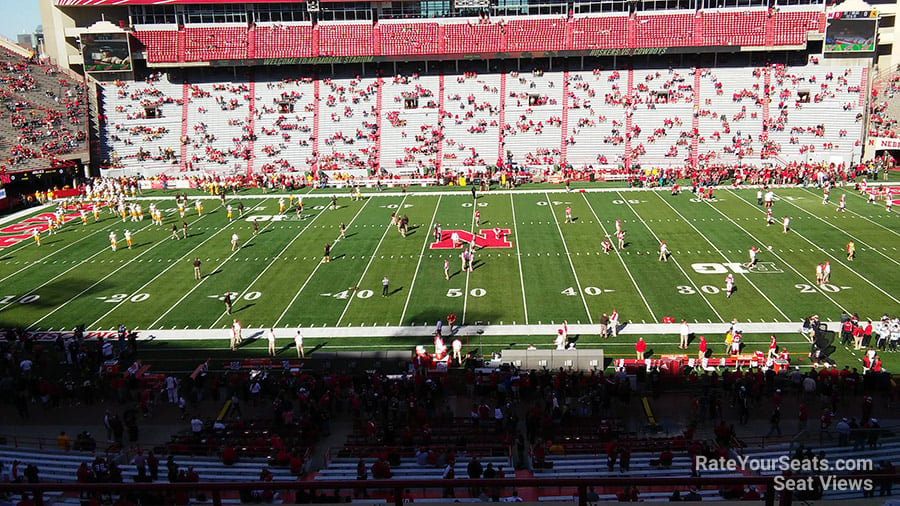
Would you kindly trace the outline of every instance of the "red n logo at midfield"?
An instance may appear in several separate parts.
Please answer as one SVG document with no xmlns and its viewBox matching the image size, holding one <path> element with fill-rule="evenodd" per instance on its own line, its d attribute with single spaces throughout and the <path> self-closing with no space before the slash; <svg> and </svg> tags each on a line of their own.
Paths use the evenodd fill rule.
<svg viewBox="0 0 900 506">
<path fill-rule="evenodd" d="M 463 230 L 442 230 L 441 241 L 432 242 L 429 246 L 430 249 L 453 249 L 452 234 L 455 233 L 460 237 L 460 243 L 473 244 L 480 248 L 511 248 L 512 244 L 505 238 L 511 231 L 508 229 L 482 229 L 476 234 Z"/>
</svg>

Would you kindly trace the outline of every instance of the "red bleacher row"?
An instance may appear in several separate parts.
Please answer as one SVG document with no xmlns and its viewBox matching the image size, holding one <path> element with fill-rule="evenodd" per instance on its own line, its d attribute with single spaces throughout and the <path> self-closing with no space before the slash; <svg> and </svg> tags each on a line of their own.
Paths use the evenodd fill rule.
<svg viewBox="0 0 900 506">
<path fill-rule="evenodd" d="M 333 56 L 382 56 L 605 49 L 722 46 L 781 46 L 806 44 L 808 31 L 824 33 L 824 13 L 819 11 L 796 11 L 738 10 L 689 13 L 571 17 L 559 16 L 502 19 L 489 22 L 421 22 L 339 23 L 207 27 L 187 27 L 181 30 L 136 30 L 134 34 L 150 63 L 203 61 L 221 59 L 276 58 Z"/>
</svg>

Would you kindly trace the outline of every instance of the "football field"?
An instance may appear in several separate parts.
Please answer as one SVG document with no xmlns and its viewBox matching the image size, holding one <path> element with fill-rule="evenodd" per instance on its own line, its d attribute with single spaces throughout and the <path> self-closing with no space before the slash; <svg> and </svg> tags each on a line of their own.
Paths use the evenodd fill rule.
<svg viewBox="0 0 900 506">
<path fill-rule="evenodd" d="M 527 189 L 481 193 L 475 201 L 465 188 L 454 191 L 366 193 L 358 202 L 339 192 L 337 209 L 330 209 L 330 193 L 305 194 L 302 220 L 291 210 L 279 214 L 279 194 L 229 196 L 229 204 L 244 203 L 244 214 L 229 221 L 218 199 L 203 199 L 205 211 L 199 217 L 190 202 L 187 209 L 188 238 L 171 239 L 172 223 L 181 224 L 173 197 L 162 192 L 138 200 L 146 210 L 151 201 L 164 210 L 164 225 L 125 222 L 103 209 L 97 223 L 90 214 L 84 226 L 76 210 L 57 234 L 43 236 L 39 248 L 26 230 L 30 214 L 5 223 L 0 233 L 28 236 L 0 250 L 0 325 L 39 330 L 70 330 L 79 323 L 91 330 L 108 330 L 120 325 L 144 331 L 228 328 L 235 317 L 247 328 L 296 328 L 355 327 L 357 336 L 367 336 L 367 329 L 388 326 L 428 326 L 455 313 L 458 324 L 508 325 L 593 324 L 616 309 L 622 322 L 659 323 L 669 318 L 691 322 L 797 322 L 812 314 L 837 321 L 842 310 L 875 320 L 900 308 L 900 220 L 879 201 L 875 206 L 851 188 L 834 188 L 826 206 L 818 189 L 776 188 L 775 224 L 767 227 L 764 208 L 756 203 L 756 190 L 717 190 L 713 201 L 701 201 L 692 194 L 602 188 L 579 191 Z M 451 233 L 476 244 L 472 271 L 461 270 L 460 248 L 452 248 Z M 409 217 L 409 230 L 405 238 L 390 223 L 392 212 Z M 816 285 L 816 264 L 831 263 L 831 283 Z M 625 249 L 616 249 L 616 220 L 625 232 Z M 660 241 L 665 241 L 671 254 L 667 262 L 658 261 Z M 730 298 L 725 295 L 726 275 L 734 276 L 735 290 Z M 118 252 L 110 249 L 108 235 L 112 230 L 120 237 Z M 748 268 L 749 248 L 759 248 L 758 264 Z M 134 235 L 134 247 L 127 250 L 122 239 L 126 228 Z M 193 279 L 193 259 L 201 260 L 202 280 Z M 233 316 L 228 316 L 223 299 L 228 292 L 233 300 Z M 836 211 L 836 201 L 846 193 L 847 211 Z M 847 260 L 846 245 L 855 242 L 856 259 Z M 325 243 L 332 244 L 330 263 L 322 262 Z M 785 235 L 780 220 L 789 215 L 791 230 Z M 614 251 L 605 255 L 600 244 L 610 240 Z M 240 247 L 232 252 L 231 234 L 238 234 Z M 435 223 L 443 227 L 442 241 L 434 236 Z M 444 259 L 449 261 L 450 280 L 444 279 Z M 572 223 L 565 221 L 565 208 L 571 207 Z M 346 238 L 340 238 L 340 223 L 346 224 Z M 30 224 L 45 222 L 41 215 Z"/>
</svg>

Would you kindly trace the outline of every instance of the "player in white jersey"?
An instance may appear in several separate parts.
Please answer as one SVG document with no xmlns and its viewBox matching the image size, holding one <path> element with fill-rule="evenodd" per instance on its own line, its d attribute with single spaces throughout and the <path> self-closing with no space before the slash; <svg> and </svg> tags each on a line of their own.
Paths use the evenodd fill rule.
<svg viewBox="0 0 900 506">
<path fill-rule="evenodd" d="M 823 272 L 824 268 L 822 264 L 817 264 L 816 269 L 816 284 L 820 286 L 823 282 Z"/>
<path fill-rule="evenodd" d="M 185 205 L 183 201 L 179 201 L 178 204 L 178 208 L 179 214 L 181 219 L 184 219 L 185 215 Z"/>
<path fill-rule="evenodd" d="M 783 219 L 783 233 L 786 234 L 789 232 L 790 228 L 790 217 L 786 216 Z"/>
<path fill-rule="evenodd" d="M 729 273 L 725 280 L 726 286 L 725 284 L 726 298 L 730 298 L 733 292 L 734 288 L 734 279 L 733 275 Z"/>
<path fill-rule="evenodd" d="M 616 233 L 620 232 L 622 230 L 621 227 L 621 220 L 619 219 L 618 218 L 615 222 L 615 229 Z"/>
<path fill-rule="evenodd" d="M 829 186 L 826 183 L 826 185 L 823 189 L 823 199 L 822 204 L 825 205 L 828 203 L 829 196 L 830 190 Z"/>
<path fill-rule="evenodd" d="M 609 328 L 610 328 L 612 338 L 613 337 L 617 337 L 617 333 L 619 322 L 619 316 L 617 310 L 614 309 L 611 313 L 610 316 Z"/>
<path fill-rule="evenodd" d="M 893 202 L 893 198 L 891 194 L 887 192 L 886 197 L 885 205 L 886 207 L 886 212 L 890 213 L 891 211 L 892 206 Z"/>
<path fill-rule="evenodd" d="M 565 209 L 565 223 L 572 223 L 572 220 L 571 207 L 567 206 Z"/>
<path fill-rule="evenodd" d="M 823 284 L 828 283 L 830 282 L 830 278 L 831 268 L 830 263 L 829 261 L 825 261 L 823 266 L 822 281 Z"/>
<path fill-rule="evenodd" d="M 232 249 L 230 250 L 234 251 L 238 249 L 238 244 L 239 238 L 237 233 L 234 233 L 231 238 L 231 245 Z"/>
<path fill-rule="evenodd" d="M 202 202 L 202 201 L 198 199 L 195 203 L 195 209 L 199 217 L 200 215 L 201 217 L 203 209 Z"/>
<path fill-rule="evenodd" d="M 567 322 L 564 322 L 563 328 L 558 329 L 558 333 L 556 338 L 554 342 L 557 351 L 561 351 L 566 349 L 567 337 Z"/>
<path fill-rule="evenodd" d="M 618 243 L 618 249 L 620 250 L 624 249 L 625 245 L 625 231 L 620 231 L 616 234 Z"/>
<path fill-rule="evenodd" d="M 773 205 L 774 197 L 774 192 L 771 190 L 769 190 L 765 193 L 764 198 L 764 207 L 768 209 L 771 209 Z"/>
<path fill-rule="evenodd" d="M 775 221 L 772 212 L 771 208 L 767 209 L 766 216 L 766 224 L 767 226 L 771 226 Z"/>
<path fill-rule="evenodd" d="M 41 245 L 41 236 L 40 231 L 36 228 L 32 230 L 32 235 L 34 239 L 35 243 L 38 247 Z"/>
<path fill-rule="evenodd" d="M 283 197 L 280 197 L 278 201 L 279 207 L 279 214 L 283 214 L 285 209 L 285 202 Z"/>
<path fill-rule="evenodd" d="M 443 269 L 445 280 L 449 280 L 450 279 L 449 272 L 449 266 L 450 268 L 449 260 L 445 258 L 444 261 L 443 265 Z"/>
<path fill-rule="evenodd" d="M 233 219 L 233 209 L 232 207 L 229 203 L 226 207 L 226 218 L 230 223 Z"/>
<path fill-rule="evenodd" d="M 601 244 L 604 253 L 608 255 L 609 255 L 612 249 L 612 245 L 608 240 L 604 240 Z"/>
<path fill-rule="evenodd" d="M 836 209 L 837 211 L 844 212 L 846 203 L 845 200 L 845 194 L 842 194 L 840 198 L 838 207 Z"/>
<path fill-rule="evenodd" d="M 124 233 L 124 236 L 128 249 L 132 249 L 132 235 L 130 231 L 126 229 Z"/>
<path fill-rule="evenodd" d="M 669 254 L 667 246 L 665 242 L 666 241 L 661 241 L 659 248 L 659 252 L 658 261 L 663 261 L 667 262 Z"/>
<path fill-rule="evenodd" d="M 117 239 L 116 234 L 113 230 L 113 232 L 110 232 L 109 236 L 110 246 L 112 251 L 115 252 L 117 249 Z"/>
<path fill-rule="evenodd" d="M 758 250 L 754 245 L 748 250 L 749 256 L 749 262 L 744 266 L 748 268 L 755 266 L 757 262 L 757 256 Z"/>
</svg>

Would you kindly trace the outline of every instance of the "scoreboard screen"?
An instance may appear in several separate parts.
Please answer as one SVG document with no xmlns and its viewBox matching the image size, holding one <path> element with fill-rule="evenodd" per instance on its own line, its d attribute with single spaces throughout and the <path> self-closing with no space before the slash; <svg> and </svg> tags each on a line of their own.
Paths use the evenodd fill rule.
<svg viewBox="0 0 900 506">
<path fill-rule="evenodd" d="M 81 38 L 84 66 L 86 72 L 127 72 L 132 70 L 132 62 L 127 33 L 121 32 L 119 33 L 82 33 Z"/>
<path fill-rule="evenodd" d="M 836 12 L 829 13 L 825 37 L 824 52 L 874 52 L 876 47 L 878 20 L 878 11 L 858 11 Z"/>
</svg>

